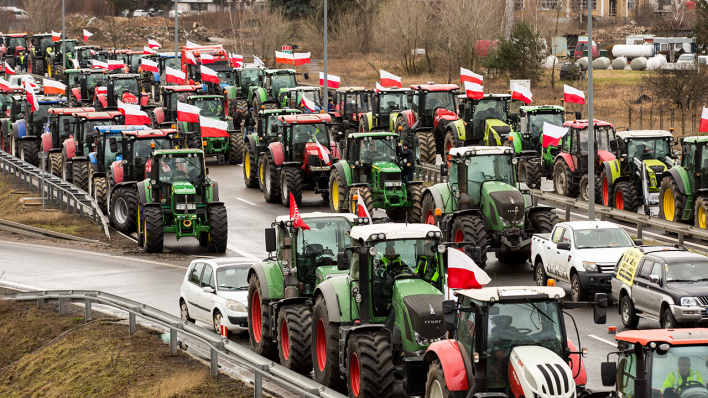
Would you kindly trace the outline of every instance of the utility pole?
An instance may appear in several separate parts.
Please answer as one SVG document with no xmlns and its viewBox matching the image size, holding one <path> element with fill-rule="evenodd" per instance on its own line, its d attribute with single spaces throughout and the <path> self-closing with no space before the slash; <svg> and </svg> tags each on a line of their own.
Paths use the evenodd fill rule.
<svg viewBox="0 0 708 398">
<path fill-rule="evenodd" d="M 65 40 L 66 42 L 65 29 L 65 9 L 64 5 L 65 1 L 63 0 L 62 1 L 62 45 L 63 65 L 62 63 L 63 71 L 66 67 L 66 45 Z"/>
<path fill-rule="evenodd" d="M 178 56 L 178 0 L 175 0 L 175 51 L 175 61 Z"/>
<path fill-rule="evenodd" d="M 327 40 L 328 22 L 327 17 L 327 13 L 328 9 L 327 0 L 324 0 L 324 76 L 323 99 L 323 107 L 327 113 L 328 109 L 328 78 L 327 55 L 327 46 L 328 48 Z"/>
<path fill-rule="evenodd" d="M 588 7 L 588 94 L 588 135 L 589 139 L 588 164 L 588 221 L 595 221 L 595 181 L 594 177 L 595 161 L 595 144 L 594 127 L 593 104 L 593 54 L 592 25 L 592 0 L 586 0 Z"/>
</svg>

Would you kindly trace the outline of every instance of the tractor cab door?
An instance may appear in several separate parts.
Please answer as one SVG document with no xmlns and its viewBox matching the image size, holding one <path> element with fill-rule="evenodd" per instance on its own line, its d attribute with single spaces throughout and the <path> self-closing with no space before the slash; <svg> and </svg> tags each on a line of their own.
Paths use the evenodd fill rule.
<svg viewBox="0 0 708 398">
<path fill-rule="evenodd" d="M 343 101 L 342 108 L 342 115 L 343 119 L 347 120 L 352 121 L 352 114 L 356 113 L 357 107 L 357 94 L 348 92 L 342 96 L 342 103 Z"/>
</svg>

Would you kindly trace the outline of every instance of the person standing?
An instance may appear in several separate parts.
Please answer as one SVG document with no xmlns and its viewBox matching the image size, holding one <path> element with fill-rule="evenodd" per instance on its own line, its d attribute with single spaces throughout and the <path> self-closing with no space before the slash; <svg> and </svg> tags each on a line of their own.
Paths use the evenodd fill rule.
<svg viewBox="0 0 708 398">
<path fill-rule="evenodd" d="M 255 131 L 256 121 L 253 108 L 249 108 L 249 110 L 244 119 L 244 125 L 246 128 L 246 133 L 249 134 Z"/>
<path fill-rule="evenodd" d="M 407 183 L 413 181 L 414 177 L 415 163 L 415 153 L 409 147 L 407 143 L 399 143 L 397 149 L 397 153 L 399 157 L 403 162 L 402 169 L 404 177 L 404 182 Z"/>
</svg>

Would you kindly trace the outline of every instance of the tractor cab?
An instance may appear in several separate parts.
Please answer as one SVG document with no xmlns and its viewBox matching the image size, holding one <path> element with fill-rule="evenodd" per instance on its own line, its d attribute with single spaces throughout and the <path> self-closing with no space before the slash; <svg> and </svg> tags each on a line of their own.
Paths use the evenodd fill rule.
<svg viewBox="0 0 708 398">
<path fill-rule="evenodd" d="M 113 125 L 111 126 L 96 126 L 94 130 L 94 150 L 89 155 L 89 159 L 92 169 L 92 174 L 94 177 L 98 174 L 104 176 L 111 164 L 116 161 L 122 161 L 124 154 L 122 145 L 118 141 L 122 139 L 123 134 L 128 131 L 132 132 L 145 130 L 149 130 L 149 127 L 140 125 Z"/>
<path fill-rule="evenodd" d="M 708 173 L 708 136 L 691 136 L 680 138 L 681 152 L 681 162 L 668 169 L 664 176 L 660 185 L 659 205 L 661 217 L 666 220 L 680 222 L 693 222 L 695 226 L 704 229 L 708 226 L 708 218 L 705 217 L 708 207 L 704 205 L 708 200 Z"/>
<path fill-rule="evenodd" d="M 252 90 L 259 87 L 263 87 L 263 83 L 265 79 L 265 68 L 260 66 L 249 64 L 236 72 L 235 81 L 236 86 L 240 87 L 241 97 L 247 97 Z"/>
<path fill-rule="evenodd" d="M 542 136 L 544 124 L 547 123 L 561 127 L 565 121 L 563 107 L 555 105 L 544 105 L 542 106 L 521 106 L 519 109 L 519 121 L 518 126 L 515 126 L 522 139 L 521 146 L 525 149 L 531 149 L 535 151 L 540 155 L 542 151 Z M 513 146 L 518 146 L 515 142 Z"/>
<path fill-rule="evenodd" d="M 164 129 L 156 130 L 145 128 L 142 129 L 124 130 L 120 137 L 112 137 L 109 139 L 115 139 L 116 146 L 111 149 L 112 152 L 119 151 L 122 157 L 116 159 L 110 166 L 112 169 L 113 180 L 108 182 L 110 186 L 124 182 L 131 181 L 141 181 L 149 177 L 147 173 L 151 166 L 152 155 L 154 151 L 175 149 L 174 137 L 177 131 L 173 129 Z M 113 145 L 109 140 L 109 146 Z"/>
<path fill-rule="evenodd" d="M 359 132 L 367 132 L 375 130 L 392 131 L 393 128 L 391 115 L 410 109 L 413 99 L 413 91 L 409 89 L 397 88 L 384 88 L 374 92 L 372 111 L 367 113 L 361 117 L 359 124 Z"/>
<path fill-rule="evenodd" d="M 411 85 L 410 88 L 414 91 L 413 100 L 411 104 L 412 111 L 416 114 L 419 121 L 418 130 L 425 129 L 431 130 L 436 128 L 438 123 L 435 119 L 439 116 L 444 115 L 457 115 L 458 107 L 458 101 L 457 96 L 459 89 L 458 85 L 444 84 L 425 84 L 421 85 Z"/>
<path fill-rule="evenodd" d="M 225 97 L 220 95 L 192 95 L 188 97 L 186 102 L 191 105 L 198 107 L 200 110 L 200 116 L 208 117 L 214 119 L 223 121 L 231 119 L 225 116 Z M 179 123 L 186 125 L 185 131 L 190 132 L 200 132 L 200 124 L 191 122 L 188 123 Z M 175 111 L 176 109 L 176 103 L 175 105 Z"/>
<path fill-rule="evenodd" d="M 511 94 L 485 94 L 482 99 L 460 98 L 460 114 L 465 125 L 464 136 L 457 138 L 457 142 L 467 143 L 465 144 L 496 146 L 502 145 L 512 131 L 510 120 L 509 108 L 511 100 Z"/>
<path fill-rule="evenodd" d="M 197 96 L 201 93 L 203 86 L 201 85 L 176 85 L 164 86 L 164 85 L 160 87 L 160 95 L 162 106 L 154 109 L 155 121 L 159 126 L 172 125 L 176 124 L 177 116 L 177 103 L 180 102 L 187 103 L 190 96 Z"/>
<path fill-rule="evenodd" d="M 264 69 L 262 86 L 258 87 L 254 86 L 251 87 L 248 96 L 248 101 L 254 109 L 259 109 L 264 105 L 268 104 L 272 108 L 277 108 L 281 94 L 291 88 L 299 87 L 296 78 L 297 72 L 292 69 Z M 309 74 L 305 73 L 305 78 L 309 79 Z"/>
<path fill-rule="evenodd" d="M 344 121 L 347 121 L 354 126 L 358 126 L 361 117 L 372 110 L 373 96 L 373 91 L 364 87 L 340 87 L 335 91 L 334 98 L 334 111 L 332 115 L 335 121 L 340 123 Z"/>
<path fill-rule="evenodd" d="M 49 110 L 53 108 L 65 106 L 67 100 L 63 97 L 37 96 L 38 107 L 35 112 L 31 112 L 31 104 L 25 100 L 21 102 L 21 108 L 20 112 L 17 116 L 19 122 L 21 118 L 25 124 L 26 132 L 30 135 L 37 137 L 40 137 L 45 128 L 48 124 L 49 116 Z"/>
<path fill-rule="evenodd" d="M 196 221 L 199 210 L 204 211 L 207 191 L 204 187 L 211 187 L 206 178 L 203 154 L 201 150 L 189 149 L 176 149 L 172 150 L 157 150 L 153 152 L 149 168 L 150 186 L 153 200 L 158 200 L 163 209 L 170 210 L 176 219 L 183 222 L 178 225 L 183 226 L 185 220 Z M 190 233 L 185 229 L 184 233 Z"/>
<path fill-rule="evenodd" d="M 200 108 L 200 117 L 218 120 L 223 122 L 227 122 L 226 131 L 206 132 L 201 127 L 202 123 L 186 122 L 178 122 L 177 126 L 181 131 L 186 132 L 187 146 L 191 148 L 196 147 L 202 148 L 205 156 L 215 156 L 219 158 L 224 157 L 233 164 L 241 162 L 236 160 L 236 156 L 242 156 L 242 152 L 238 152 L 233 142 L 238 138 L 242 139 L 234 129 L 233 120 L 230 116 L 226 116 L 226 112 L 227 102 L 225 97 L 221 95 L 193 95 L 187 98 L 187 103 Z"/>
<path fill-rule="evenodd" d="M 277 126 L 279 139 L 284 145 L 285 149 L 283 154 L 286 162 L 292 161 L 302 163 L 306 166 L 309 165 L 320 171 L 317 144 L 321 145 L 325 148 L 330 148 L 332 140 L 327 124 L 331 119 L 326 115 L 315 114 L 313 115 L 282 115 L 278 119 L 281 123 Z M 271 132 L 275 129 L 271 124 Z M 315 162 L 312 157 L 318 158 Z M 310 163 L 311 159 L 315 163 Z"/>
<path fill-rule="evenodd" d="M 108 111 L 100 112 L 90 112 L 74 113 L 73 129 L 73 133 L 68 140 L 73 141 L 74 151 L 71 156 L 82 156 L 87 157 L 89 153 L 94 151 L 94 146 L 96 139 L 96 127 L 103 126 L 109 126 L 120 125 L 123 117 L 122 113 L 117 111 Z"/>
<path fill-rule="evenodd" d="M 1 36 L 3 45 L 2 49 L 3 61 L 9 60 L 10 66 L 14 68 L 18 63 L 17 60 L 21 53 L 26 53 L 28 48 L 27 37 L 29 36 L 25 33 L 18 33 L 14 34 L 5 34 Z"/>
<path fill-rule="evenodd" d="M 323 108 L 321 101 L 320 91 L 320 87 L 302 86 L 291 88 L 285 90 L 281 90 L 278 100 L 281 108 L 299 109 L 304 113 L 319 113 Z M 307 105 L 303 102 L 303 98 L 305 98 L 311 102 Z M 309 106 L 314 106 L 314 110 L 307 107 Z"/>
<path fill-rule="evenodd" d="M 101 51 L 101 47 L 96 45 L 91 45 L 89 46 L 75 46 L 74 50 L 76 54 L 76 59 L 78 64 L 78 68 L 92 68 L 92 60 L 95 59 L 95 56 L 98 51 Z"/>
<path fill-rule="evenodd" d="M 274 131 L 271 126 L 274 124 L 279 125 L 279 117 L 283 115 L 289 115 L 302 114 L 298 109 L 263 109 L 258 112 L 257 118 L 256 134 L 259 141 L 259 145 L 263 145 L 267 147 L 270 142 L 278 140 L 279 131 Z"/>
<path fill-rule="evenodd" d="M 95 93 L 96 87 L 106 86 L 105 85 L 108 78 L 106 70 L 96 69 L 70 69 L 64 71 L 64 79 L 63 79 L 70 102 L 74 105 L 91 103 Z"/>
<path fill-rule="evenodd" d="M 36 74 L 43 75 L 46 71 L 45 69 L 46 65 L 45 61 L 48 54 L 49 49 L 51 49 L 53 44 L 51 34 L 46 33 L 44 34 L 38 34 L 31 36 L 30 40 L 31 44 L 31 56 L 30 60 L 31 66 L 30 72 Z"/>
<path fill-rule="evenodd" d="M 45 63 L 47 76 L 51 78 L 56 78 L 59 80 L 63 80 L 64 69 L 79 69 L 80 67 L 76 57 L 76 48 L 79 41 L 75 39 L 59 40 L 52 43 L 52 46 L 47 49 L 47 55 Z M 66 50 L 66 64 L 62 65 L 63 59 L 62 53 L 64 45 Z"/>
<path fill-rule="evenodd" d="M 116 109 L 118 99 L 127 104 L 138 105 L 142 107 L 148 106 L 149 94 L 141 92 L 138 79 L 139 79 L 139 74 L 107 74 L 106 86 L 102 87 L 97 86 L 94 92 L 94 98 L 93 103 L 97 110 L 110 109 Z"/>
<path fill-rule="evenodd" d="M 93 108 L 84 107 L 82 108 L 49 108 L 48 113 L 49 120 L 42 135 L 43 147 L 43 151 L 49 153 L 50 158 L 55 154 L 61 156 L 62 145 L 70 136 L 72 132 L 72 128 L 71 124 L 74 119 L 73 116 L 76 113 L 94 112 Z M 50 164 L 55 160 L 50 159 Z"/>
</svg>

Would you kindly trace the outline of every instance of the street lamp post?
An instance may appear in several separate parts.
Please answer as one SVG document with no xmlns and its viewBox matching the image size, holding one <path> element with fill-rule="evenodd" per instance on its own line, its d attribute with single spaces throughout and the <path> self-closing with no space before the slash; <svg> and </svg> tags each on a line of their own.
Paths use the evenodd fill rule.
<svg viewBox="0 0 708 398">
<path fill-rule="evenodd" d="M 588 3 L 588 88 L 588 132 L 589 136 L 588 167 L 588 221 L 595 221 L 595 181 L 594 177 L 595 161 L 595 142 L 594 129 L 593 106 L 593 54 L 592 25 L 592 0 L 586 0 Z"/>
<path fill-rule="evenodd" d="M 178 54 L 178 0 L 175 0 L 175 11 L 174 9 L 175 15 L 175 59 L 177 58 Z"/>
<path fill-rule="evenodd" d="M 65 1 L 63 0 L 62 1 L 62 52 L 63 58 L 62 56 L 63 62 L 62 67 L 65 68 L 66 66 L 66 45 L 65 40 L 66 42 L 65 27 L 65 9 L 64 5 Z"/>
<path fill-rule="evenodd" d="M 324 71 L 323 104 L 323 108 L 328 110 L 328 78 L 327 55 L 327 46 L 328 48 L 327 39 L 328 24 L 327 15 L 327 11 L 328 7 L 327 4 L 327 0 L 324 0 Z"/>
</svg>

